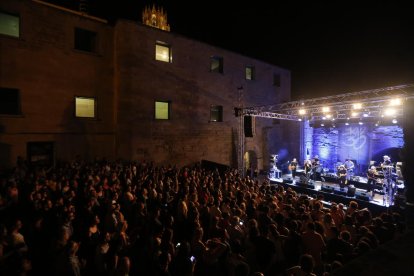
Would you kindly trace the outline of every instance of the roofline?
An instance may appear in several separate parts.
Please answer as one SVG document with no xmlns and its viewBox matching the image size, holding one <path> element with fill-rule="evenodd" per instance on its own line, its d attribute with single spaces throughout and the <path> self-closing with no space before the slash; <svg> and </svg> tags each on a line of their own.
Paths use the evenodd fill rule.
<svg viewBox="0 0 414 276">
<path fill-rule="evenodd" d="M 47 6 L 64 11 L 70 13 L 80 16 L 103 23 L 108 24 L 108 21 L 104 19 L 89 15 L 89 14 L 82 12 L 77 11 L 53 4 L 39 0 L 32 0 L 32 2 L 35 2 L 39 4 Z"/>
</svg>

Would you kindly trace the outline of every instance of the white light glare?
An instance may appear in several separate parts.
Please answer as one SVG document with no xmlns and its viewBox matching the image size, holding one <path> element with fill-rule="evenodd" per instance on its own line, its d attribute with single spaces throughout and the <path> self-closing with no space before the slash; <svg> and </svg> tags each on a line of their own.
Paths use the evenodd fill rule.
<svg viewBox="0 0 414 276">
<path fill-rule="evenodd" d="M 396 114 L 396 110 L 391 108 L 385 110 L 385 115 L 387 116 L 391 116 Z"/>
<path fill-rule="evenodd" d="M 390 105 L 393 106 L 401 105 L 401 99 L 397 98 L 396 99 L 392 99 L 390 102 Z"/>
<path fill-rule="evenodd" d="M 360 103 L 356 103 L 354 104 L 353 105 L 353 109 L 361 109 L 362 108 L 362 104 Z"/>
</svg>

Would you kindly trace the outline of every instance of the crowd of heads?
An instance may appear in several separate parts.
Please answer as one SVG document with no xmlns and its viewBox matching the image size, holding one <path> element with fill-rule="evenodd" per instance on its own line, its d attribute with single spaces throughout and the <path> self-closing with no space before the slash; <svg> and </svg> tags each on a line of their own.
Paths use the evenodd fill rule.
<svg viewBox="0 0 414 276">
<path fill-rule="evenodd" d="M 369 209 L 360 209 L 356 200 L 346 205 L 332 202 L 329 206 L 324 205 L 321 197 L 311 197 L 299 194 L 291 189 L 269 183 L 266 179 L 243 177 L 234 168 L 225 171 L 209 170 L 198 164 L 186 167 L 168 166 L 159 166 L 151 162 L 111 162 L 104 160 L 88 161 L 63 162 L 52 167 L 37 166 L 32 167 L 21 161 L 12 171 L 2 173 L 0 180 L 0 275 L 179 275 L 280 275 L 293 274 L 299 271 L 321 275 L 327 275 L 357 257 L 404 233 L 404 221 L 400 213 L 388 212 L 374 217 Z"/>
</svg>

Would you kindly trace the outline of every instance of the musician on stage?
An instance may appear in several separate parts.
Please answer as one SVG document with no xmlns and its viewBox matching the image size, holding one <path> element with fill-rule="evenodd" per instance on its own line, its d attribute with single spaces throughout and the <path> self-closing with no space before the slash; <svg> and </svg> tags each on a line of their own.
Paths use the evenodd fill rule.
<svg viewBox="0 0 414 276">
<path fill-rule="evenodd" d="M 307 177 L 308 177 L 310 173 L 312 168 L 312 164 L 311 160 L 308 159 L 304 161 L 304 170 Z"/>
<path fill-rule="evenodd" d="M 353 161 L 349 158 L 345 160 L 344 165 L 347 171 L 347 175 L 346 177 L 348 181 L 349 181 L 352 175 L 353 175 L 353 171 L 355 166 Z"/>
<path fill-rule="evenodd" d="M 368 169 L 367 174 L 368 181 L 367 183 L 368 187 L 367 188 L 367 192 L 370 192 L 374 190 L 378 175 L 378 174 L 377 170 L 375 166 L 371 166 L 369 170 Z"/>
<path fill-rule="evenodd" d="M 312 161 L 312 167 L 314 168 L 319 166 L 320 165 L 319 156 L 317 155 L 316 154 Z"/>
<path fill-rule="evenodd" d="M 342 190 L 346 185 L 347 183 L 347 168 L 346 170 L 345 165 L 340 165 L 338 168 L 337 172 L 339 179 L 339 185 Z"/>
<path fill-rule="evenodd" d="M 298 163 L 296 158 L 292 158 L 294 159 L 290 162 L 289 166 L 289 170 L 290 170 L 292 174 L 292 178 L 295 179 L 296 175 L 296 171 L 297 169 Z"/>
<path fill-rule="evenodd" d="M 385 155 L 384 154 L 383 159 L 384 161 L 381 163 L 381 167 L 384 168 L 388 166 L 392 166 L 391 159 L 389 156 Z"/>
<path fill-rule="evenodd" d="M 385 155 L 383 157 L 384 161 L 381 163 L 381 167 L 384 173 L 385 178 L 391 178 L 392 173 L 394 168 L 393 164 L 391 162 L 391 158 L 389 156 Z"/>
</svg>

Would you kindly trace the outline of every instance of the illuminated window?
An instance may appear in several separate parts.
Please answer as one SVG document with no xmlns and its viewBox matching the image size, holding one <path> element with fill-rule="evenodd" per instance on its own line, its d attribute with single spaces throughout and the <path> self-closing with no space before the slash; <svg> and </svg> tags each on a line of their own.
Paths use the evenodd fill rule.
<svg viewBox="0 0 414 276">
<path fill-rule="evenodd" d="M 14 37 L 20 37 L 20 20 L 19 16 L 17 16 L 0 12 L 0 34 L 6 35 Z"/>
<path fill-rule="evenodd" d="M 212 58 L 211 56 L 211 60 L 210 71 L 212 72 L 223 73 L 223 58 L 221 57 L 213 56 Z"/>
<path fill-rule="evenodd" d="M 273 77 L 273 85 L 277 87 L 280 87 L 281 85 L 281 78 L 279 74 L 274 74 Z"/>
<path fill-rule="evenodd" d="M 80 97 L 75 97 L 75 116 L 79 118 L 96 118 L 96 99 L 94 98 Z"/>
<path fill-rule="evenodd" d="M 223 120 L 223 107 L 218 105 L 212 105 L 210 108 L 210 121 L 213 122 L 222 122 Z"/>
<path fill-rule="evenodd" d="M 74 47 L 77 51 L 78 50 L 89 52 L 97 52 L 97 34 L 98 33 L 87 30 L 79 28 L 75 28 Z"/>
<path fill-rule="evenodd" d="M 245 79 L 248 80 L 254 80 L 255 78 L 255 68 L 252 66 L 247 66 L 245 69 Z"/>
<path fill-rule="evenodd" d="M 167 62 L 171 63 L 172 61 L 172 53 L 171 46 L 165 43 L 158 41 L 157 40 L 155 47 L 155 59 L 159 61 Z"/>
<path fill-rule="evenodd" d="M 169 120 L 170 118 L 170 104 L 169 102 L 161 101 L 156 101 L 155 104 L 155 119 L 160 120 Z"/>
<path fill-rule="evenodd" d="M 3 115 L 17 115 L 21 114 L 20 105 L 20 94 L 18 89 L 6 88 L 0 88 L 0 114 Z"/>
</svg>

